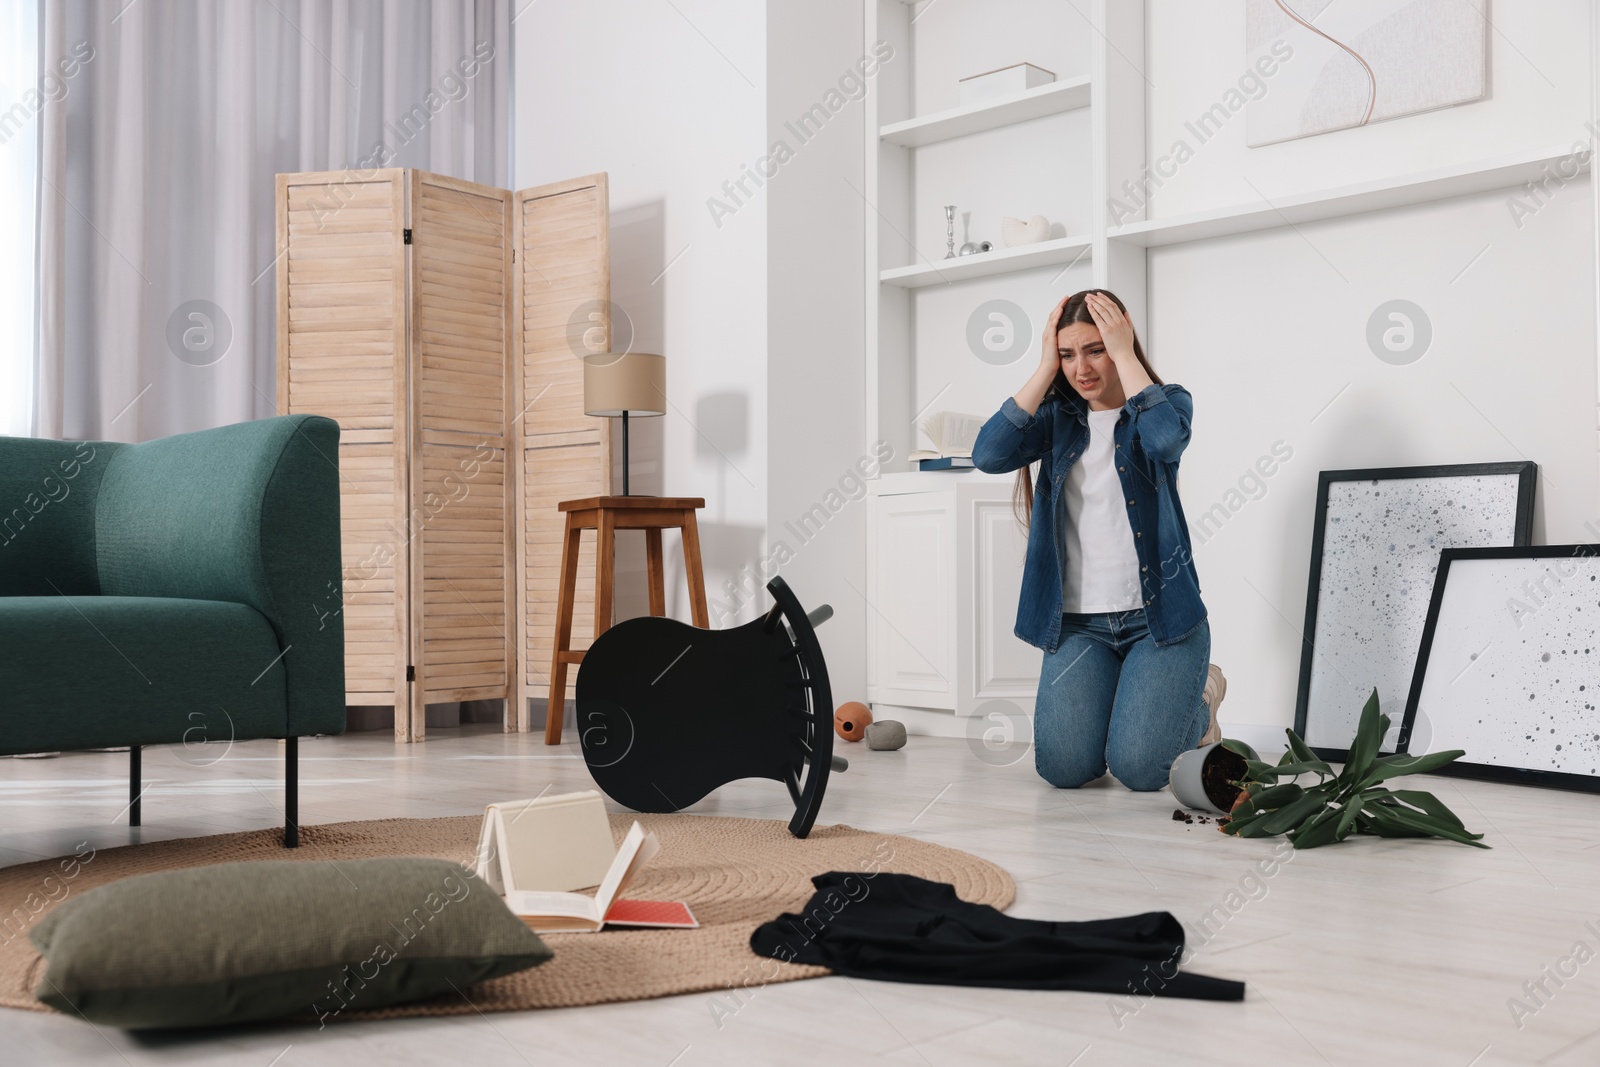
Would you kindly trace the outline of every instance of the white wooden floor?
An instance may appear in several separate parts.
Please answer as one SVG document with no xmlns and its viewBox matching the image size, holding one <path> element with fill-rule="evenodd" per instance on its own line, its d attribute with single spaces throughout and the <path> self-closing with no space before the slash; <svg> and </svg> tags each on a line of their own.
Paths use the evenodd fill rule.
<svg viewBox="0 0 1600 1067">
<path fill-rule="evenodd" d="M 1170 793 L 1132 794 L 1108 779 L 1078 791 L 1055 791 L 1036 778 L 1025 747 L 1005 766 L 982 761 L 960 740 L 915 737 L 902 753 L 876 753 L 849 744 L 850 770 L 834 779 L 820 820 L 906 834 L 973 851 L 1004 866 L 1019 883 L 1014 915 L 1079 920 L 1166 908 L 1191 931 L 1208 911 L 1216 934 L 1196 953 L 1189 969 L 1250 983 L 1244 1003 L 1115 1000 L 1099 994 L 916 986 L 830 978 L 763 987 L 720 1025 L 711 994 L 549 1012 L 297 1028 L 265 1027 L 155 1039 L 93 1028 L 76 1019 L 0 1010 L 0 1063 L 252 1064 L 261 1067 L 358 1064 L 585 1065 L 660 1067 L 700 1065 L 1003 1064 L 1241 1064 L 1595 1065 L 1600 1055 L 1600 797 L 1435 778 L 1422 780 L 1496 847 L 1490 852 L 1442 842 L 1359 840 L 1294 856 L 1263 878 L 1256 865 L 1274 845 L 1226 838 L 1211 827 L 1173 822 Z M 176 747 L 145 751 L 145 828 L 133 830 L 112 819 L 126 803 L 125 755 L 90 753 L 39 761 L 0 760 L 0 865 L 65 854 L 86 838 L 96 847 L 275 825 L 281 796 L 277 744 L 250 742 L 207 769 L 190 766 Z M 490 801 L 591 785 L 574 743 L 547 750 L 540 738 L 480 726 L 431 732 L 425 744 L 399 748 L 381 733 L 302 742 L 302 822 L 477 813 Z M 710 814 L 784 817 L 787 794 L 776 782 L 727 786 L 694 810 Z M 1530 997 L 1523 983 L 1542 980 L 1548 993 Z M 1527 1009 L 1514 1019 L 1512 997 Z"/>
</svg>

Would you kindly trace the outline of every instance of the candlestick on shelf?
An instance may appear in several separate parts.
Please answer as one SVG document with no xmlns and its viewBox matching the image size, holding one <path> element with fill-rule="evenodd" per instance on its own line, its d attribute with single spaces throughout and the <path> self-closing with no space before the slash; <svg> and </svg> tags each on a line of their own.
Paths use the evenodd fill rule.
<svg viewBox="0 0 1600 1067">
<path fill-rule="evenodd" d="M 947 253 L 945 259 L 956 258 L 956 254 L 954 242 L 954 218 L 956 205 L 946 205 L 944 209 L 947 220 Z"/>
</svg>

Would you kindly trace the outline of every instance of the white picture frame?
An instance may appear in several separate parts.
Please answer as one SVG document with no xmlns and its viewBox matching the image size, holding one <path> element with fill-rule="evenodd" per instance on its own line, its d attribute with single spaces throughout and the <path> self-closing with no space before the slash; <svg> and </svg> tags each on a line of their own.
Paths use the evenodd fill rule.
<svg viewBox="0 0 1600 1067">
<path fill-rule="evenodd" d="M 1456 547 L 1528 545 L 1531 533 L 1537 466 L 1531 461 L 1321 471 L 1319 476 L 1294 731 L 1323 759 L 1344 761 L 1367 699 L 1374 689 L 1393 720 L 1409 692 L 1441 549 Z M 1400 727 L 1393 725 L 1380 750 L 1394 752 Z"/>
<path fill-rule="evenodd" d="M 1482 100 L 1489 94 L 1488 0 L 1245 0 L 1246 66 L 1272 70 L 1271 80 L 1246 104 L 1246 143 L 1258 147 Z"/>
<path fill-rule="evenodd" d="M 1466 753 L 1438 773 L 1600 792 L 1600 544 L 1450 549 L 1442 553 L 1400 733 L 1400 750 L 1416 754 L 1460 748 Z"/>
</svg>

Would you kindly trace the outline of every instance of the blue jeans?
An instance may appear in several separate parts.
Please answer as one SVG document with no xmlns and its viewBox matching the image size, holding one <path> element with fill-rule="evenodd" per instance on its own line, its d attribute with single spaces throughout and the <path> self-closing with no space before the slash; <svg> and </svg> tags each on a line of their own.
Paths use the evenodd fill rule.
<svg viewBox="0 0 1600 1067">
<path fill-rule="evenodd" d="M 1130 790 L 1153 791 L 1167 785 L 1170 766 L 1179 753 L 1197 745 L 1209 724 L 1209 711 L 1201 697 L 1207 677 L 1210 647 L 1209 623 L 1205 620 L 1183 640 L 1159 648 L 1148 631 L 1143 609 L 1133 611 L 1063 615 L 1061 641 L 1055 652 L 1045 654 L 1034 713 L 1034 750 L 1037 772 L 1054 787 L 1075 788 L 1100 778 L 1107 769 Z"/>
</svg>

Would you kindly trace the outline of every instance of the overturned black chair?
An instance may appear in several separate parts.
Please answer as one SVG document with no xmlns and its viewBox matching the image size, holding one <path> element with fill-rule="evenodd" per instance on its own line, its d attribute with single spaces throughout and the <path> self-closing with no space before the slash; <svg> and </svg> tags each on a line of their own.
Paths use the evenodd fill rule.
<svg viewBox="0 0 1600 1067">
<path fill-rule="evenodd" d="M 784 580 L 775 576 L 766 587 L 776 603 L 764 618 L 727 630 L 701 629 L 669 618 L 647 616 L 624 621 L 603 633 L 585 653 L 576 683 L 576 713 L 581 750 L 595 781 L 609 797 L 638 812 L 674 812 L 696 803 L 721 785 L 741 778 L 765 778 L 785 783 L 796 809 L 788 828 L 795 837 L 805 838 L 817 817 L 831 770 L 844 770 L 846 761 L 832 755 L 832 699 L 825 662 L 814 628 L 833 614 L 826 604 L 808 616 Z"/>
</svg>

